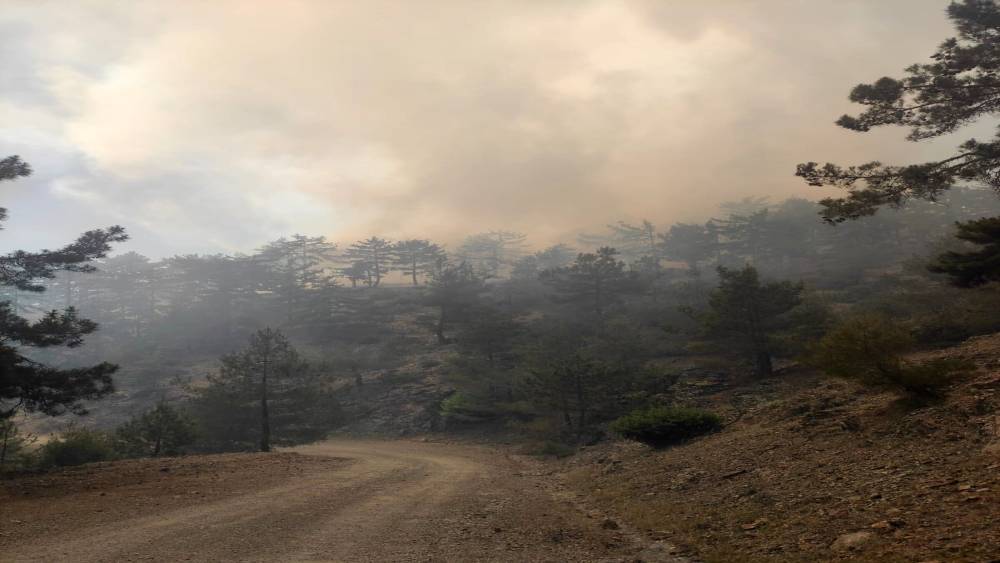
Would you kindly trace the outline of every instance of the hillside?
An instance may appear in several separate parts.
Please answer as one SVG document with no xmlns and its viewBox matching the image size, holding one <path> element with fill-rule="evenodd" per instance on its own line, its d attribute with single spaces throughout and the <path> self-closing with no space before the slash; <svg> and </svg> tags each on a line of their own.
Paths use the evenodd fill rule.
<svg viewBox="0 0 1000 563">
<path fill-rule="evenodd" d="M 725 415 L 728 423 L 722 432 L 659 452 L 637 444 L 619 442 L 594 446 L 559 466 L 563 477 L 571 486 L 653 538 L 665 540 L 707 561 L 804 561 L 829 560 L 906 561 L 988 561 L 1000 554 L 1000 417 L 1000 334 L 971 339 L 959 346 L 926 355 L 969 358 L 979 366 L 979 372 L 953 389 L 949 397 L 939 404 L 915 408 L 887 393 L 876 393 L 798 369 L 789 369 L 772 378 L 705 395 L 696 401 Z"/>
<path fill-rule="evenodd" d="M 398 368 L 374 371 L 360 375 L 359 379 L 342 381 L 337 397 L 344 412 L 345 425 L 337 429 L 336 433 L 345 435 L 391 437 L 420 435 L 441 430 L 440 402 L 455 390 L 444 382 L 439 369 L 447 351 L 438 351 L 411 357 Z"/>
</svg>

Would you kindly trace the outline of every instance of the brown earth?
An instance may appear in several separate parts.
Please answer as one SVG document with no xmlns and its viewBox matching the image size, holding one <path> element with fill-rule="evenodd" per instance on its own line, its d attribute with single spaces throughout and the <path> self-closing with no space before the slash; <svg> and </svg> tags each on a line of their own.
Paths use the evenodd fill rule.
<svg viewBox="0 0 1000 563">
<path fill-rule="evenodd" d="M 234 561 L 632 561 L 642 547 L 612 522 L 581 512 L 571 497 L 561 495 L 547 476 L 510 457 L 483 447 L 436 443 L 335 440 L 298 449 L 298 453 L 234 454 L 96 464 L 53 473 L 5 480 L 0 495 L 0 558 L 4 561 L 140 561 L 145 560 Z M 672 560 L 664 549 L 648 551 L 639 560 Z"/>
<path fill-rule="evenodd" d="M 590 448 L 560 466 L 567 483 L 652 538 L 664 539 L 706 561 L 1000 561 L 1000 416 L 1000 334 L 971 340 L 958 347 L 925 355 L 967 358 L 979 365 L 978 373 L 955 387 L 944 402 L 922 406 L 909 404 L 890 393 L 880 393 L 793 368 L 775 377 L 709 393 L 693 402 L 721 413 L 729 422 L 722 432 L 658 452 L 637 444 L 615 443 Z"/>
</svg>

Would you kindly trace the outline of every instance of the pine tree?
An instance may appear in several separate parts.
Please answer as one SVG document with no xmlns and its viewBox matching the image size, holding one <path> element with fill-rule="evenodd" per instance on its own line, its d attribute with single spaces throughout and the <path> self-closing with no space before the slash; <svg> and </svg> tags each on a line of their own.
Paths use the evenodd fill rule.
<svg viewBox="0 0 1000 563">
<path fill-rule="evenodd" d="M 132 457 L 157 457 L 161 455 L 179 455 L 184 447 L 193 443 L 196 436 L 194 422 L 184 413 L 162 400 L 153 408 L 133 418 L 115 430 L 114 435 L 115 449 L 125 455 Z"/>
<path fill-rule="evenodd" d="M 413 287 L 418 285 L 418 276 L 431 274 L 440 260 L 444 259 L 445 255 L 444 251 L 441 247 L 426 240 L 416 239 L 395 242 L 392 248 L 392 256 L 393 264 L 405 275 L 411 278 Z"/>
<path fill-rule="evenodd" d="M 719 249 L 718 236 L 718 229 L 711 223 L 704 225 L 679 223 L 671 226 L 667 232 L 660 235 L 663 255 L 666 259 L 684 262 L 692 273 L 698 273 L 699 265 L 715 258 Z"/>
<path fill-rule="evenodd" d="M 45 365 L 31 359 L 23 353 L 23 348 L 79 347 L 86 337 L 97 329 L 96 323 L 80 317 L 75 308 L 69 307 L 61 311 L 51 310 L 35 321 L 21 317 L 9 301 L 0 302 L 0 419 L 10 418 L 19 410 L 55 415 L 70 412 L 81 414 L 86 412 L 82 401 L 102 398 L 113 390 L 112 376 L 118 368 L 114 364 L 102 363 L 88 367 L 61 369 Z M 92 272 L 95 268 L 89 263 L 106 256 L 113 243 L 128 239 L 121 226 L 86 232 L 74 242 L 60 249 L 31 252 L 19 250 L 0 256 L 0 286 L 38 294 L 46 289 L 43 282 L 54 278 L 57 272 Z M 0 160 L 0 182 L 30 175 L 32 169 L 16 155 Z M 8 215 L 6 209 L 0 208 L 0 222 Z"/>
<path fill-rule="evenodd" d="M 556 355 L 545 360 L 533 369 L 527 383 L 533 402 L 543 408 L 559 413 L 566 428 L 571 434 L 574 441 L 581 442 L 593 424 L 615 410 L 615 401 L 629 384 L 629 377 L 621 368 L 577 354 L 566 356 Z"/>
<path fill-rule="evenodd" d="M 312 237 L 296 234 L 289 239 L 281 238 L 268 244 L 259 250 L 257 259 L 269 265 L 275 275 L 274 289 L 284 302 L 286 313 L 286 321 L 301 317 L 303 313 L 315 309 L 308 297 L 332 283 L 332 277 L 325 269 L 336 257 L 336 245 L 327 241 L 324 236 Z"/>
<path fill-rule="evenodd" d="M 278 295 L 280 312 L 274 316 L 290 318 L 288 295 L 281 293 L 282 286 L 274 280 L 274 273 L 266 263 L 251 257 L 239 255 L 234 256 L 218 254 L 176 256 L 166 259 L 155 290 L 158 296 L 152 299 L 166 301 L 165 314 L 169 326 L 177 330 L 174 335 L 162 330 L 156 334 L 156 338 L 182 338 L 188 350 L 205 349 L 227 349 L 237 344 L 256 324 L 253 320 L 254 313 L 259 315 L 264 304 L 261 295 Z M 300 314 L 305 307 L 300 306 L 295 312 Z M 274 305 L 269 298 L 266 304 Z M 299 296 L 291 303 L 298 303 Z"/>
<path fill-rule="evenodd" d="M 294 443 L 318 438 L 331 428 L 338 414 L 336 403 L 319 378 L 280 331 L 266 327 L 252 335 L 246 349 L 222 357 L 219 371 L 209 377 L 207 386 L 195 390 L 194 410 L 209 441 L 222 448 L 245 447 L 256 441 L 259 451 L 269 451 L 274 443 Z"/>
<path fill-rule="evenodd" d="M 525 252 L 526 235 L 517 232 L 501 230 L 496 230 L 470 236 L 463 243 L 459 250 L 460 257 L 467 263 L 475 265 L 480 275 L 486 278 L 498 277 L 504 273 L 506 268 L 513 265 Z"/>
<path fill-rule="evenodd" d="M 957 238 L 980 248 L 965 252 L 949 251 L 942 254 L 928 268 L 933 272 L 949 275 L 953 284 L 960 287 L 976 287 L 992 282 L 1000 281 L 1000 217 L 992 217 L 957 224 L 958 230 Z"/>
<path fill-rule="evenodd" d="M 627 270 L 624 262 L 617 259 L 618 252 L 614 248 L 602 247 L 595 253 L 580 253 L 574 263 L 565 267 L 546 271 L 542 279 L 554 288 L 562 301 L 584 303 L 594 316 L 598 329 L 602 326 L 609 308 L 618 302 L 624 295 L 637 289 L 637 275 Z"/>
<path fill-rule="evenodd" d="M 888 124 L 910 128 L 909 141 L 920 141 L 952 133 L 971 122 L 1000 114 L 1000 17 L 1000 6 L 993 0 L 963 0 L 951 3 L 947 8 L 948 17 L 954 22 L 959 35 L 943 42 L 932 57 L 932 62 L 909 66 L 903 79 L 883 77 L 873 83 L 857 85 L 850 94 L 851 101 L 868 107 L 858 116 L 843 115 L 836 123 L 841 127 L 862 133 Z M 799 164 L 796 174 L 814 186 L 836 186 L 848 190 L 847 197 L 822 199 L 824 219 L 831 222 L 840 222 L 874 214 L 882 206 L 898 207 L 912 199 L 935 200 L 958 183 L 969 181 L 981 182 L 1000 192 L 1000 136 L 986 142 L 971 139 L 961 145 L 957 153 L 943 160 L 900 166 L 888 165 L 875 161 L 860 165 L 844 167 L 829 163 L 822 166 L 815 162 Z"/>
<path fill-rule="evenodd" d="M 620 221 L 607 227 L 613 232 L 614 246 L 632 261 L 646 256 L 659 257 L 658 235 L 656 227 L 649 221 L 644 219 L 639 225 L 633 225 L 624 221 Z"/>
<path fill-rule="evenodd" d="M 554 269 L 566 266 L 573 262 L 577 254 L 572 248 L 565 244 L 557 244 L 539 251 L 534 254 L 538 262 L 538 267 L 542 270 Z"/>
<path fill-rule="evenodd" d="M 515 261 L 511 270 L 511 278 L 524 281 L 537 279 L 541 272 L 566 266 L 571 263 L 576 255 L 568 245 L 562 244 L 557 244 L 534 253 L 520 258 Z"/>
<path fill-rule="evenodd" d="M 719 249 L 724 251 L 724 255 L 730 258 L 730 263 L 748 262 L 757 266 L 767 248 L 765 244 L 767 233 L 769 212 L 766 208 L 749 214 L 732 214 L 725 219 L 712 221 L 715 233 L 719 236 Z"/>
<path fill-rule="evenodd" d="M 383 279 L 392 269 L 393 253 L 393 244 L 388 240 L 373 236 L 356 242 L 349 247 L 345 256 L 356 264 L 363 264 L 366 271 L 366 284 L 370 287 L 378 287 Z"/>
<path fill-rule="evenodd" d="M 361 260 L 352 262 L 349 266 L 338 269 L 340 275 L 348 279 L 351 283 L 352 288 L 357 288 L 359 283 L 366 283 L 369 279 L 369 269 L 367 263 Z"/>
<path fill-rule="evenodd" d="M 466 316 L 478 303 L 480 295 L 484 289 L 483 279 L 470 267 L 464 262 L 457 265 L 446 264 L 432 277 L 427 298 L 428 304 L 437 307 L 439 312 L 435 328 L 435 334 L 439 343 L 443 344 L 447 342 L 446 331 L 449 324 L 463 320 Z"/>
<path fill-rule="evenodd" d="M 719 339 L 732 340 L 733 345 L 745 349 L 753 361 L 755 373 L 761 377 L 772 374 L 773 334 L 781 325 L 784 315 L 801 303 L 802 284 L 785 281 L 761 283 L 757 270 L 749 265 L 736 271 L 719 266 L 718 271 L 720 279 L 718 288 L 709 296 L 709 313 L 702 319 L 711 336 Z"/>
</svg>

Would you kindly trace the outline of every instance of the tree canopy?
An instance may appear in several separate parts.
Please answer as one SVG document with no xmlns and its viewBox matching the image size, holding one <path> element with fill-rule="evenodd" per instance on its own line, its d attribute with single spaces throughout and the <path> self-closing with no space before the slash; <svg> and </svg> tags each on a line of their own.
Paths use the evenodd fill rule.
<svg viewBox="0 0 1000 563">
<path fill-rule="evenodd" d="M 967 252 L 948 251 L 940 255 L 929 267 L 932 272 L 948 274 L 955 285 L 962 287 L 973 287 L 1000 280 L 1000 217 L 991 217 L 958 224 L 957 238 L 978 248 Z"/>
<path fill-rule="evenodd" d="M 104 362 L 92 366 L 62 369 L 46 365 L 29 357 L 26 350 L 59 347 L 75 348 L 83 344 L 84 337 L 97 329 L 97 324 L 80 316 L 75 308 L 69 307 L 61 311 L 53 309 L 34 319 L 25 318 L 9 301 L 0 302 L 0 419 L 12 417 L 19 409 L 51 415 L 58 415 L 68 411 L 76 413 L 86 412 L 84 401 L 103 397 L 113 390 L 112 375 L 117 371 L 117 366 Z M 45 290 L 45 281 L 55 278 L 57 272 L 93 272 L 91 261 L 106 257 L 113 243 L 126 240 L 127 236 L 121 226 L 87 231 L 74 242 L 60 249 L 31 252 L 19 250 L 0 256 L 0 285 L 23 291 L 39 293 Z M 16 155 L 0 160 L 0 181 L 31 175 L 31 168 Z M 6 209 L 0 209 L 0 221 L 7 216 Z"/>
<path fill-rule="evenodd" d="M 909 128 L 908 140 L 919 141 L 950 133 L 981 118 L 996 116 L 1000 110 L 1000 8 L 994 0 L 963 0 L 949 5 L 946 12 L 959 33 L 941 44 L 929 63 L 915 64 L 907 68 L 902 78 L 883 77 L 872 83 L 858 85 L 851 91 L 850 100 L 868 107 L 857 116 L 844 115 L 836 122 L 840 127 L 864 133 L 876 127 L 895 125 Z M 898 207 L 911 199 L 935 200 L 944 192 L 964 181 L 979 182 L 1000 191 L 1000 135 L 988 141 L 969 140 L 961 144 L 957 153 L 943 160 L 907 165 L 887 165 L 877 161 L 851 166 L 810 162 L 798 165 L 796 174 L 814 186 L 835 186 L 848 190 L 846 197 L 822 199 L 824 219 L 831 222 L 840 222 L 873 214 L 882 206 Z"/>
<path fill-rule="evenodd" d="M 756 375 L 770 375 L 772 371 L 773 333 L 780 325 L 782 317 L 801 302 L 802 284 L 787 281 L 761 282 L 757 270 L 749 265 L 735 271 L 721 266 L 717 269 L 720 280 L 718 288 L 709 296 L 709 311 L 703 320 L 711 334 L 719 338 L 735 338 L 735 344 L 746 349 L 753 360 Z"/>
</svg>

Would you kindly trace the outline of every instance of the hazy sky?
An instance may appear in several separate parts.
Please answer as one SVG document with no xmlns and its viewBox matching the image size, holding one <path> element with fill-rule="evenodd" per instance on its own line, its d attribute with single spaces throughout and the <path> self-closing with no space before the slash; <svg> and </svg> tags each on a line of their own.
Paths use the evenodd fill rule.
<svg viewBox="0 0 1000 563">
<path fill-rule="evenodd" d="M 155 256 L 192 252 L 247 251 L 277 236 L 299 232 L 344 240 L 366 234 L 455 240 L 465 234 L 501 227 L 525 231 L 541 244 L 617 220 L 648 218 L 659 224 L 708 217 L 719 202 L 754 195 L 817 197 L 818 193 L 792 175 L 800 161 L 920 160 L 953 148 L 958 139 L 918 145 L 905 142 L 899 130 L 862 135 L 841 130 L 831 123 L 852 106 L 845 99 L 851 87 L 925 59 L 952 30 L 944 15 L 946 0 L 501 0 L 352 1 L 318 0 L 160 1 L 0 0 L 0 155 L 19 154 L 36 167 L 36 176 L 0 187 L 12 217 L 2 235 L 10 247 L 59 245 L 85 229 L 120 222 L 134 235 L 126 247 Z"/>
</svg>

